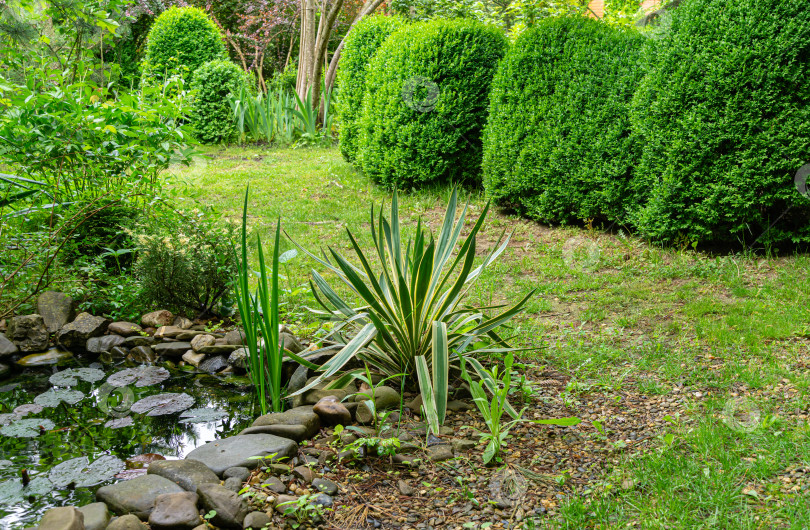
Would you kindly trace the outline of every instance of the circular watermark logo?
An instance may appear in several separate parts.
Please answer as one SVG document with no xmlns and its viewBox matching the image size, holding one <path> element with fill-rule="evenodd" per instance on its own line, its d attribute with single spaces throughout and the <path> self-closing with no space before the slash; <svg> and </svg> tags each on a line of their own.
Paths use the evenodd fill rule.
<svg viewBox="0 0 810 530">
<path fill-rule="evenodd" d="M 562 249 L 563 261 L 569 268 L 580 271 L 591 272 L 597 269 L 601 261 L 602 253 L 601 248 L 597 242 L 583 236 L 577 236 L 567 240 L 563 245 Z"/>
<path fill-rule="evenodd" d="M 761 423 L 761 412 L 757 405 L 749 399 L 744 397 L 730 399 L 726 402 L 722 412 L 722 421 L 731 429 L 738 432 L 750 433 L 757 429 Z"/>
<path fill-rule="evenodd" d="M 794 183 L 798 192 L 805 197 L 810 197 L 810 190 L 808 190 L 808 185 L 807 181 L 810 174 L 810 164 L 804 164 L 796 173 L 794 177 Z"/>
<path fill-rule="evenodd" d="M 497 472 L 490 481 L 489 486 L 490 492 L 493 499 L 502 504 L 509 506 L 514 506 L 520 502 L 526 494 L 528 487 L 527 479 L 519 472 L 511 468 L 507 467 Z"/>
<path fill-rule="evenodd" d="M 128 386 L 124 386 L 118 387 L 105 383 L 99 388 L 98 395 L 98 407 L 104 413 L 116 418 L 121 418 L 129 414 L 131 405 L 134 403 L 134 391 Z"/>
<path fill-rule="evenodd" d="M 438 85 L 428 78 L 421 76 L 414 76 L 406 81 L 403 86 L 401 94 L 404 102 L 408 107 L 416 111 L 424 113 L 432 111 L 437 105 L 440 90 Z"/>
</svg>

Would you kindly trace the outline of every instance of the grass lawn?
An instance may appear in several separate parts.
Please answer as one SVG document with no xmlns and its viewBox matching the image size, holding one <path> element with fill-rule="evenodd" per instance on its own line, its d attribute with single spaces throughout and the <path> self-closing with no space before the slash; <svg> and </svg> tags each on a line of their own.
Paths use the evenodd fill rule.
<svg viewBox="0 0 810 530">
<path fill-rule="evenodd" d="M 552 497 L 535 526 L 557 528 L 810 528 L 810 448 L 807 430 L 810 328 L 810 262 L 806 256 L 763 257 L 742 255 L 712 256 L 657 247 L 618 232 L 546 226 L 527 221 L 495 208 L 489 215 L 481 246 L 491 245 L 503 230 L 515 231 L 510 246 L 472 291 L 469 302 L 479 304 L 515 300 L 533 288 L 538 290 L 526 313 L 514 322 L 515 345 L 533 349 L 522 354 L 523 363 L 559 376 L 547 384 L 535 380 L 537 406 L 559 415 L 575 415 L 583 419 L 577 434 L 586 441 L 587 455 L 568 454 L 545 467 L 564 494 Z M 289 236 L 311 251 L 327 245 L 351 256 L 346 227 L 369 249 L 369 208 L 389 201 L 392 194 L 373 185 L 342 159 L 337 149 L 215 149 L 189 169 L 174 168 L 170 193 L 177 205 L 195 207 L 195 201 L 212 206 L 233 220 L 239 219 L 246 184 L 251 183 L 249 227 L 269 243 L 278 216 Z M 304 306 L 313 304 L 307 285 L 309 270 L 318 264 L 301 254 L 286 264 L 286 316 L 304 335 L 317 336 L 317 324 L 307 317 Z M 413 227 L 420 216 L 435 233 L 450 192 L 443 188 L 400 195 L 400 218 Z M 473 217 L 483 209 L 486 198 L 478 191 L 470 198 Z"/>
</svg>

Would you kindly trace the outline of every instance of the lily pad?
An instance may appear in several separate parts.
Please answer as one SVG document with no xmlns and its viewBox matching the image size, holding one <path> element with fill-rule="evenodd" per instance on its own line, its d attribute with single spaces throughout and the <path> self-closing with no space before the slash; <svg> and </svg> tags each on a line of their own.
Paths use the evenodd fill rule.
<svg viewBox="0 0 810 530">
<path fill-rule="evenodd" d="M 134 403 L 131 408 L 132 412 L 141 414 L 145 413 L 149 416 L 155 416 L 178 413 L 191 407 L 194 403 L 194 398 L 187 394 L 183 393 L 166 393 L 150 396 L 142 399 Z"/>
<path fill-rule="evenodd" d="M 112 479 L 116 474 L 125 469 L 125 463 L 113 455 L 104 455 L 90 463 L 88 457 L 80 457 L 65 461 L 53 467 L 50 471 L 48 477 L 56 488 L 64 488 L 72 484 L 76 487 L 90 487 Z"/>
<path fill-rule="evenodd" d="M 14 412 L 10 413 L 0 414 L 0 426 L 9 424 L 20 417 Z"/>
<path fill-rule="evenodd" d="M 26 404 L 18 406 L 14 409 L 14 413 L 20 418 L 24 417 L 29 414 L 37 414 L 42 411 L 44 407 L 41 405 L 33 403 L 35 404 Z"/>
<path fill-rule="evenodd" d="M 41 428 L 45 430 L 51 430 L 56 426 L 52 421 L 44 418 L 30 418 L 26 419 L 18 419 L 0 429 L 0 434 L 11 437 L 24 438 L 31 438 L 39 435 Z"/>
<path fill-rule="evenodd" d="M 133 384 L 137 387 L 143 387 L 159 383 L 169 378 L 170 374 L 168 370 L 162 367 L 150 366 L 144 366 L 142 367 L 125 369 L 112 375 L 107 379 L 107 383 L 114 386 L 119 387 L 127 386 Z"/>
<path fill-rule="evenodd" d="M 78 379 L 92 383 L 102 380 L 105 375 L 103 371 L 93 368 L 80 368 L 74 369 L 70 368 L 53 374 L 48 381 L 55 386 L 65 386 L 69 387 L 78 384 Z"/>
<path fill-rule="evenodd" d="M 71 405 L 76 403 L 86 397 L 83 393 L 77 390 L 67 389 L 52 389 L 39 395 L 34 398 L 34 403 L 46 407 L 57 407 L 62 402 Z"/>
<path fill-rule="evenodd" d="M 25 487 L 20 480 L 7 480 L 0 482 L 0 505 L 5 506 L 13 506 L 20 503 L 27 497 L 34 495 L 44 495 L 52 490 L 53 486 L 47 478 L 43 477 L 36 477 Z"/>
<path fill-rule="evenodd" d="M 197 408 L 188 410 L 182 413 L 179 420 L 179 423 L 202 423 L 218 421 L 228 417 L 229 413 L 217 409 L 205 408 Z"/>
<path fill-rule="evenodd" d="M 127 415 L 126 417 L 114 419 L 107 421 L 104 425 L 105 428 L 114 429 L 122 428 L 134 425 L 133 417 Z"/>
</svg>

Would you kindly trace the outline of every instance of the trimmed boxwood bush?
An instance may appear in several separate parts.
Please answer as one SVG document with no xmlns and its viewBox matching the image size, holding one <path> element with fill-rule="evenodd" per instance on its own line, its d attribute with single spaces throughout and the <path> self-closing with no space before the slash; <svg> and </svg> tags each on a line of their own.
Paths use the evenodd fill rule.
<svg viewBox="0 0 810 530">
<path fill-rule="evenodd" d="M 635 150 L 630 135 L 629 106 L 642 74 L 639 64 L 645 39 L 635 31 L 617 29 L 591 19 L 570 17 L 545 19 L 521 35 L 502 61 L 492 86 L 488 123 L 484 136 L 484 186 L 492 197 L 526 215 L 543 221 L 565 223 L 579 219 L 600 218 L 619 220 L 623 217 L 623 199 L 627 194 Z"/>
<path fill-rule="evenodd" d="M 361 114 L 367 68 L 372 56 L 389 36 L 405 24 L 400 18 L 377 15 L 364 18 L 348 33 L 340 59 L 336 83 L 338 99 L 338 117 L 340 125 L 340 150 L 346 160 L 350 162 L 356 160 L 357 146 L 357 122 Z"/>
<path fill-rule="evenodd" d="M 633 127 L 644 143 L 635 178 L 638 205 L 631 218 L 638 231 L 651 238 L 667 241 L 752 243 L 803 242 L 810 241 L 809 200 L 798 193 L 793 180 L 798 169 L 810 159 L 810 12 L 806 0 L 687 0 L 673 14 L 671 30 L 664 36 L 652 69 L 639 88 L 633 106 Z"/>
<path fill-rule="evenodd" d="M 166 72 L 178 67 L 187 67 L 190 75 L 187 81 L 193 79 L 194 72 L 203 64 L 209 61 L 227 58 L 225 44 L 219 29 L 202 10 L 194 7 L 172 7 L 157 17 L 149 32 L 143 69 L 144 76 L 162 79 Z"/>
<path fill-rule="evenodd" d="M 368 72 L 359 129 L 359 145 L 358 160 L 364 172 L 373 180 L 389 187 L 406 188 L 417 187 L 436 182 L 463 181 L 480 181 L 481 150 L 481 131 L 485 123 L 489 86 L 499 62 L 507 48 L 507 41 L 499 29 L 469 20 L 437 20 L 406 27 L 390 36 L 373 57 Z"/>
<path fill-rule="evenodd" d="M 194 97 L 191 115 L 191 122 L 196 138 L 203 143 L 213 143 L 231 140 L 235 135 L 236 131 L 231 109 L 227 99 L 229 93 L 239 93 L 241 86 L 246 86 L 247 80 L 243 70 L 233 63 L 226 60 L 216 60 L 204 64 L 196 72 L 192 86 Z"/>
</svg>

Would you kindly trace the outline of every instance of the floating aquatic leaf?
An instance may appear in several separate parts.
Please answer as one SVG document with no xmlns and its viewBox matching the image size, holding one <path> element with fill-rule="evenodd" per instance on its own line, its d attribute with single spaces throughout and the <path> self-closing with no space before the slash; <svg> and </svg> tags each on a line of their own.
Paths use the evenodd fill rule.
<svg viewBox="0 0 810 530">
<path fill-rule="evenodd" d="M 37 414 L 42 411 L 44 407 L 38 404 L 26 404 L 18 406 L 14 409 L 14 413 L 20 418 L 24 417 L 29 414 Z"/>
<path fill-rule="evenodd" d="M 182 413 L 180 417 L 179 423 L 201 423 L 218 421 L 228 416 L 228 413 L 217 409 L 205 408 L 189 409 Z"/>
<path fill-rule="evenodd" d="M 64 488 L 72 484 L 76 487 L 90 487 L 114 478 L 116 474 L 125 469 L 125 463 L 113 455 L 104 455 L 90 463 L 88 457 L 80 457 L 65 461 L 53 467 L 50 471 L 48 477 L 56 488 Z"/>
<path fill-rule="evenodd" d="M 166 393 L 147 397 L 136 402 L 131 406 L 131 411 L 137 413 L 147 413 L 147 416 L 156 416 L 177 413 L 189 408 L 194 404 L 194 398 L 187 394 L 183 393 Z"/>
<path fill-rule="evenodd" d="M 0 429 L 0 434 L 11 437 L 26 438 L 35 437 L 39 435 L 41 429 L 50 430 L 54 428 L 55 424 L 50 420 L 42 418 L 30 418 L 26 419 L 18 419 Z"/>
<path fill-rule="evenodd" d="M 15 389 L 21 385 L 18 383 L 10 383 L 12 384 L 5 385 L 1 387 L 0 388 L 0 393 L 4 393 L 13 391 Z"/>
<path fill-rule="evenodd" d="M 132 416 L 126 416 L 126 417 L 114 419 L 107 421 L 104 425 L 105 428 L 116 429 L 131 426 L 134 424 Z"/>
<path fill-rule="evenodd" d="M 8 424 L 17 419 L 19 419 L 19 416 L 15 413 L 11 412 L 13 413 L 10 413 L 0 414 L 0 426 Z"/>
<path fill-rule="evenodd" d="M 153 462 L 167 459 L 162 455 L 154 453 L 146 453 L 144 454 L 136 455 L 126 460 L 126 465 L 127 469 L 136 469 L 147 468 L 149 464 Z"/>
<path fill-rule="evenodd" d="M 71 405 L 76 403 L 85 397 L 83 393 L 77 390 L 69 389 L 52 389 L 39 395 L 34 398 L 34 403 L 46 407 L 57 407 L 62 402 Z"/>
<path fill-rule="evenodd" d="M 18 481 L 5 480 L 0 483 L 0 505 L 7 506 L 13 506 L 19 503 L 23 497 L 22 493 L 23 489 L 22 483 Z"/>
<path fill-rule="evenodd" d="M 136 368 L 129 368 L 116 373 L 110 376 L 107 380 L 108 384 L 118 387 L 128 386 L 134 383 L 136 387 L 143 387 L 159 383 L 169 378 L 170 374 L 168 370 L 162 367 L 150 366 L 143 366 Z"/>
<path fill-rule="evenodd" d="M 77 379 L 92 383 L 102 380 L 105 375 L 103 371 L 93 368 L 78 368 L 76 369 L 70 368 L 53 374 L 49 379 L 49 381 L 52 385 L 59 386 L 74 386 L 78 383 Z"/>
</svg>

